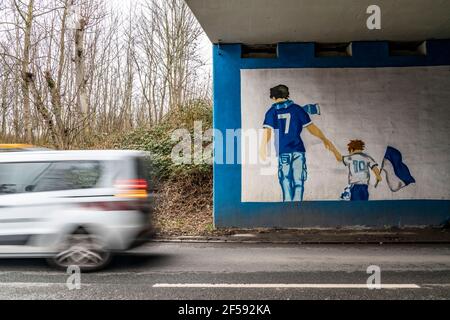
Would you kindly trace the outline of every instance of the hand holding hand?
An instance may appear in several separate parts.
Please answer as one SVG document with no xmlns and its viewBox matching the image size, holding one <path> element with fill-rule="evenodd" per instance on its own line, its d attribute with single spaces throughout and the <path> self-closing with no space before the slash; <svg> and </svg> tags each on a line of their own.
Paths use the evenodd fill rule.
<svg viewBox="0 0 450 320">
<path fill-rule="evenodd" d="M 333 153 L 337 161 L 340 162 L 342 161 L 342 156 L 335 146 L 334 146 L 332 142 L 327 139 L 328 140 L 324 141 L 325 147 Z"/>
<path fill-rule="evenodd" d="M 342 156 L 337 152 L 334 152 L 335 157 L 338 162 L 342 162 L 343 160 Z"/>
</svg>

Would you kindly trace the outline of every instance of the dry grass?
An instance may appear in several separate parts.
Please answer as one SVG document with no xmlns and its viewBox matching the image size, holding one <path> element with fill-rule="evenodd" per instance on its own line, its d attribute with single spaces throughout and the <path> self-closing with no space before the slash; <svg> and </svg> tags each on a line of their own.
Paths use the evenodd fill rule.
<svg viewBox="0 0 450 320">
<path fill-rule="evenodd" d="M 192 175 L 166 181 L 159 192 L 159 198 L 155 214 L 156 225 L 159 231 L 159 236 L 173 236 L 206 235 L 213 232 L 212 203 L 212 175 L 206 176 L 193 176 Z"/>
</svg>

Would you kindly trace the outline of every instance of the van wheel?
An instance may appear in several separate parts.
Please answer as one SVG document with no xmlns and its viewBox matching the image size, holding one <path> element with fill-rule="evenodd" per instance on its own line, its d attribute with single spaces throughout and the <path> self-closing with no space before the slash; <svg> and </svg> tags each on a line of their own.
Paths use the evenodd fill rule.
<svg viewBox="0 0 450 320">
<path fill-rule="evenodd" d="M 69 235 L 61 245 L 58 250 L 59 253 L 47 260 L 51 265 L 61 269 L 66 269 L 70 266 L 78 266 L 82 272 L 96 271 L 105 268 L 111 260 L 112 255 L 111 254 L 99 237 L 87 233 L 83 231 Z"/>
</svg>

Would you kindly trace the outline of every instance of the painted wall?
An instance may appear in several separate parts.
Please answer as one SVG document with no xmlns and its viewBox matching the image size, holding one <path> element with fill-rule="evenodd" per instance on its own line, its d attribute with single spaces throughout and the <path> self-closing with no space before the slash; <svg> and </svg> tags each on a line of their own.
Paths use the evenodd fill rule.
<svg viewBox="0 0 450 320">
<path fill-rule="evenodd" d="M 375 226 L 394 225 L 438 225 L 450 217 L 450 193 L 447 183 L 449 175 L 449 116 L 450 88 L 449 84 L 450 41 L 428 41 L 427 57 L 389 57 L 386 42 L 358 42 L 353 44 L 353 57 L 315 58 L 313 44 L 280 44 L 278 59 L 241 59 L 240 45 L 223 45 L 214 47 L 214 126 L 218 130 L 255 128 L 262 125 L 262 119 L 270 104 L 268 88 L 281 83 L 291 86 L 292 98 L 299 103 L 321 103 L 322 115 L 313 117 L 314 121 L 344 153 L 347 139 L 358 138 L 366 140 L 368 151 L 377 161 L 381 161 L 387 144 L 397 147 L 404 153 L 405 160 L 418 182 L 395 194 L 389 191 L 384 184 L 371 193 L 373 201 L 356 203 L 337 200 L 347 180 L 345 168 L 339 167 L 331 155 L 324 155 L 325 151 L 315 138 L 305 137 L 310 175 L 306 187 L 305 203 L 281 203 L 279 186 L 274 172 L 261 178 L 260 168 L 240 164 L 241 154 L 246 148 L 245 144 L 235 146 L 233 164 L 214 164 L 214 218 L 217 227 L 327 227 L 357 225 Z M 221 141 L 216 140 L 216 151 Z"/>
<path fill-rule="evenodd" d="M 273 102 L 269 98 L 269 89 L 281 83 L 289 87 L 292 100 L 301 105 L 316 103 L 320 104 L 321 114 L 311 116 L 312 120 L 341 151 L 348 154 L 347 145 L 351 139 L 362 139 L 366 144 L 366 152 L 381 165 L 387 146 L 393 146 L 400 150 L 416 182 L 398 192 L 392 192 L 384 182 L 374 189 L 375 179 L 372 175 L 369 191 L 371 200 L 412 200 L 417 199 L 444 200 L 450 197 L 450 66 L 434 67 L 374 68 L 279 69 L 241 70 L 241 118 L 244 134 L 261 128 L 267 111 Z M 348 169 L 336 161 L 332 154 L 326 151 L 321 141 L 304 130 L 301 135 L 306 146 L 306 153 L 308 178 L 305 184 L 305 201 L 338 200 L 348 182 Z M 249 139 L 243 139 L 241 152 L 242 166 L 242 202 L 279 202 L 283 199 L 278 180 L 278 159 L 271 159 L 270 164 L 250 163 L 249 153 L 256 157 L 258 150 L 257 145 Z"/>
</svg>

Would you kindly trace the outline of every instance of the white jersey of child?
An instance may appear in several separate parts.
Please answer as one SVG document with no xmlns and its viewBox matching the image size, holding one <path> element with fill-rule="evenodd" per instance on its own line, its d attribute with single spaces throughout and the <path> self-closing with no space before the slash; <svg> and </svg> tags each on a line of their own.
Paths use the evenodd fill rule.
<svg viewBox="0 0 450 320">
<path fill-rule="evenodd" d="M 369 185 L 370 179 L 370 169 L 372 169 L 378 165 L 373 158 L 366 154 L 362 153 L 356 153 L 351 155 L 345 156 L 343 157 L 343 161 L 344 165 L 348 167 L 349 171 L 349 184 L 351 185 L 355 184 L 362 185 Z"/>
</svg>

